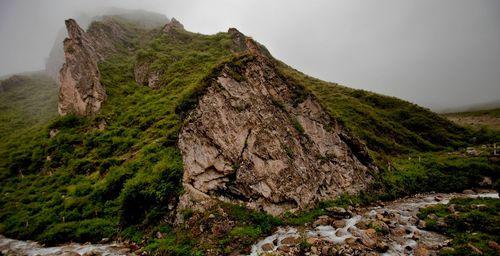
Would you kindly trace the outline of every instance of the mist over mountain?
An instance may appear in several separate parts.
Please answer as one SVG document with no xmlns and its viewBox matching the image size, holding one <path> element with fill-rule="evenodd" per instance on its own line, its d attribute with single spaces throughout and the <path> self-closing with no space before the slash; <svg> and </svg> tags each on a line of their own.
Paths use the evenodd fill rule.
<svg viewBox="0 0 500 256">
<path fill-rule="evenodd" d="M 299 1 L 274 1 L 270 3 L 263 1 L 242 2 L 222 1 L 124 1 L 17 1 L 8 0 L 0 2 L 0 32 L 2 36 L 0 40 L 0 74 L 4 75 L 29 70 L 43 70 L 45 61 L 61 28 L 61 20 L 70 17 L 80 19 L 83 27 L 92 16 L 105 13 L 110 6 L 129 9 L 143 9 L 177 17 L 192 31 L 208 33 L 225 30 L 229 27 L 236 27 L 261 41 L 279 58 L 307 73 L 326 80 L 402 98 L 439 111 L 459 108 L 460 106 L 495 101 L 500 93 L 500 34 L 498 30 L 500 5 L 497 1 L 420 1 L 416 2 L 387 0 L 375 3 L 368 3 L 357 1 L 317 1 L 313 4 L 305 5 Z M 278 15 L 272 10 L 280 10 Z"/>
<path fill-rule="evenodd" d="M 336 6 L 350 14 L 364 14 L 363 19 L 335 24 L 322 8 L 314 15 L 308 12 L 319 6 L 291 2 L 278 14 L 275 2 L 254 6 L 255 2 L 200 2 L 182 10 L 183 2 L 165 2 L 119 2 L 128 9 L 108 8 L 93 2 L 51 2 L 60 4 L 47 11 L 55 17 L 78 9 L 74 16 L 60 19 L 50 44 L 36 38 L 50 22 L 12 27 L 1 25 L 11 32 L 30 32 L 14 47 L 1 48 L 3 53 L 23 54 L 34 62 L 12 61 L 9 70 L 38 68 L 38 49 L 28 47 L 37 43 L 49 46 L 39 71 L 0 76 L 0 255 L 86 256 L 109 255 L 178 255 L 193 256 L 250 255 L 322 255 L 419 255 L 497 255 L 500 248 L 500 156 L 497 145 L 500 140 L 500 108 L 442 115 L 411 102 L 447 90 L 439 104 L 447 105 L 458 88 L 448 87 L 456 74 L 435 59 L 453 56 L 470 64 L 484 53 L 477 47 L 492 44 L 491 33 L 481 38 L 468 54 L 458 54 L 470 41 L 453 34 L 454 25 L 441 23 L 448 18 L 455 19 L 456 7 L 445 9 L 454 15 L 427 16 L 421 31 L 400 31 L 401 26 L 414 29 L 419 26 L 407 19 L 426 6 L 425 2 L 409 6 L 390 1 L 372 7 L 378 10 L 397 10 L 374 20 L 367 7 L 344 3 Z M 371 91 L 322 80 L 301 71 L 312 67 L 311 73 L 329 70 L 324 74 L 377 81 L 371 74 L 390 67 L 389 79 L 406 84 L 397 90 L 388 85 Z M 18 7 L 37 7 L 37 15 L 43 12 L 46 2 L 2 2 L 2 14 L 30 12 Z M 254 37 L 233 26 L 206 34 L 200 33 L 234 21 L 246 30 L 255 32 Z M 411 94 L 411 101 L 374 92 L 378 90 Z M 486 74 L 482 84 L 492 81 L 491 65 L 480 65 Z M 498 99 L 479 105 L 460 92 L 470 106 L 495 106 Z M 446 37 L 425 37 L 447 28 Z M 241 7 L 254 18 L 247 24 L 241 12 Z M 424 72 L 430 81 L 444 79 L 440 86 L 425 82 Z M 474 91 L 485 96 L 489 89 L 477 86 Z M 455 47 L 439 45 L 460 38 Z M 418 58 L 423 60 L 419 65 L 406 62 Z M 419 84 L 410 90 L 408 79 Z M 288 17 L 291 11 L 307 15 Z M 482 9 L 483 3 L 468 7 Z M 250 10 L 263 14 L 258 19 Z M 298 69 L 288 63 L 297 60 Z M 462 23 L 462 31 L 471 25 Z"/>
</svg>

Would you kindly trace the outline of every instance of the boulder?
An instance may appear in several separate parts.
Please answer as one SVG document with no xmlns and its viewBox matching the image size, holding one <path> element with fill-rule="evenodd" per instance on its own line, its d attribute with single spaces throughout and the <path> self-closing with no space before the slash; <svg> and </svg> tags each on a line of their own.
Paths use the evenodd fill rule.
<svg viewBox="0 0 500 256">
<path fill-rule="evenodd" d="M 421 245 L 418 245 L 415 249 L 413 253 L 414 256 L 429 256 L 430 254 L 429 250 L 425 247 Z"/>
<path fill-rule="evenodd" d="M 488 247 L 489 247 L 494 250 L 499 251 L 500 251 L 500 246 L 497 242 L 493 241 L 489 241 L 488 243 Z"/>
<path fill-rule="evenodd" d="M 332 226 L 335 228 L 340 228 L 345 227 L 346 223 L 346 220 L 342 220 L 344 219 L 340 220 L 336 220 L 332 222 Z"/>
<path fill-rule="evenodd" d="M 350 218 L 352 215 L 352 213 L 341 207 L 329 207 L 325 209 L 325 210 L 329 216 L 340 219 L 346 218 Z"/>
<path fill-rule="evenodd" d="M 274 245 L 271 243 L 266 243 L 261 246 L 262 251 L 272 251 L 274 249 Z"/>
<path fill-rule="evenodd" d="M 281 240 L 281 244 L 284 245 L 294 245 L 298 243 L 298 238 L 293 236 L 289 236 L 287 237 L 286 237 Z"/>
<path fill-rule="evenodd" d="M 423 220 L 419 220 L 417 226 L 419 229 L 423 229 L 426 228 L 426 222 Z"/>
<path fill-rule="evenodd" d="M 330 225 L 331 221 L 330 217 L 328 216 L 319 216 L 317 220 L 313 222 L 313 227 L 320 226 Z"/>
</svg>

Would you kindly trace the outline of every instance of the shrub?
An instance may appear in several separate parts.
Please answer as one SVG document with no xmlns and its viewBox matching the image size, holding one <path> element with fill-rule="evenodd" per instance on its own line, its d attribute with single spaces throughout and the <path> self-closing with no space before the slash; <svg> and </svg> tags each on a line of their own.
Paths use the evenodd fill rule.
<svg viewBox="0 0 500 256">
<path fill-rule="evenodd" d="M 48 245 L 52 245 L 68 241 L 83 242 L 97 242 L 106 237 L 111 238 L 117 233 L 116 224 L 108 220 L 96 218 L 98 219 L 92 219 L 76 222 L 59 223 L 51 226 L 37 238 L 39 240 Z"/>
</svg>

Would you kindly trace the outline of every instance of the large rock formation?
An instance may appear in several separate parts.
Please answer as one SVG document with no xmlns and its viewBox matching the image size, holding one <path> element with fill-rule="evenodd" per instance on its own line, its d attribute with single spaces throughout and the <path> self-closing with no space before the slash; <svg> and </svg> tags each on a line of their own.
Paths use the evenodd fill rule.
<svg viewBox="0 0 500 256">
<path fill-rule="evenodd" d="M 132 27 L 136 29 L 148 30 L 152 30 L 156 28 L 160 28 L 170 21 L 165 15 L 141 10 L 129 10 L 117 8 L 104 8 L 98 13 L 86 13 L 79 15 L 76 19 L 81 27 L 85 28 L 91 25 L 88 30 L 89 34 L 95 39 L 100 40 L 98 43 L 105 47 L 94 46 L 96 50 L 101 56 L 116 52 L 115 44 L 110 47 L 110 34 L 114 34 L 123 39 L 127 40 L 133 33 L 130 28 L 126 28 L 120 25 L 121 21 L 133 25 Z M 45 72 L 55 80 L 59 80 L 59 72 L 64 62 L 63 40 L 67 37 L 66 29 L 62 28 L 57 35 L 55 42 L 50 52 L 45 64 Z M 132 41 L 122 41 L 121 43 L 128 45 Z M 112 50 L 107 52 L 106 48 Z M 120 30 L 121 34 L 116 33 Z M 114 36 L 112 40 L 117 39 Z"/>
<path fill-rule="evenodd" d="M 100 76 L 97 64 L 102 61 L 118 53 L 132 53 L 135 49 L 134 42 L 139 33 L 138 30 L 146 30 L 155 23 L 151 21 L 141 25 L 141 24 L 130 25 L 130 21 L 120 16 L 104 16 L 95 19 L 97 21 L 92 22 L 86 32 L 72 19 L 66 21 L 66 25 L 68 32 L 68 37 L 64 42 L 64 48 L 65 62 L 60 72 L 60 77 L 61 87 L 59 105 L 59 114 L 64 115 L 70 113 L 74 113 L 80 115 L 87 115 L 98 112 L 102 103 L 106 98 L 106 92 L 99 80 Z"/>
<path fill-rule="evenodd" d="M 98 111 L 101 107 L 102 102 L 106 99 L 106 94 L 105 89 L 100 82 L 100 75 L 97 64 L 99 58 L 92 44 L 92 39 L 78 25 L 75 20 L 71 19 L 65 21 L 68 33 L 68 37 L 64 41 L 65 62 L 60 71 L 60 81 L 61 85 L 58 106 L 58 110 L 61 115 L 72 113 L 80 115 L 89 115 Z"/>
<path fill-rule="evenodd" d="M 241 201 L 254 208 L 260 208 L 272 214 L 279 214 L 288 209 L 304 207 L 320 200 L 330 199 L 344 192 L 356 192 L 364 188 L 371 178 L 370 171 L 374 169 L 365 148 L 353 138 L 333 119 L 327 114 L 313 97 L 278 72 L 274 63 L 252 39 L 246 39 L 246 47 L 250 54 L 236 62 L 225 64 L 210 82 L 198 105 L 190 114 L 180 134 L 179 147 L 183 155 L 184 167 L 183 183 L 186 193 L 181 199 L 181 207 L 204 208 L 216 198 L 224 200 Z"/>
<path fill-rule="evenodd" d="M 169 23 L 168 23 L 163 27 L 162 31 L 167 34 L 175 32 L 175 30 L 184 30 L 184 26 L 177 20 L 174 18 L 172 18 Z"/>
</svg>

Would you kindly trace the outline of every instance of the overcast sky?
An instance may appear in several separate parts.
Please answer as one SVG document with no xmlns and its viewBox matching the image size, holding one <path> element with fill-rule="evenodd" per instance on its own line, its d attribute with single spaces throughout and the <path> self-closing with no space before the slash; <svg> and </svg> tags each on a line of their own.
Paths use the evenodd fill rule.
<svg viewBox="0 0 500 256">
<path fill-rule="evenodd" d="M 265 45 L 275 57 L 308 74 L 321 79 L 402 98 L 436 110 L 500 100 L 500 0 L 417 0 L 413 1 L 395 0 L 367 0 L 361 1 L 305 0 L 301 1 L 285 0 L 198 0 L 161 0 L 155 1 L 133 0 L 87 0 L 83 1 L 51 0 L 38 1 L 12 0 L 0 0 L 0 75 L 43 68 L 44 62 L 65 19 L 85 13 L 95 13 L 105 7 L 117 7 L 155 11 L 180 20 L 187 30 L 208 34 L 225 31 L 230 27 L 235 27 Z"/>
</svg>

